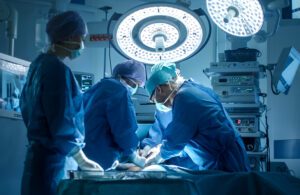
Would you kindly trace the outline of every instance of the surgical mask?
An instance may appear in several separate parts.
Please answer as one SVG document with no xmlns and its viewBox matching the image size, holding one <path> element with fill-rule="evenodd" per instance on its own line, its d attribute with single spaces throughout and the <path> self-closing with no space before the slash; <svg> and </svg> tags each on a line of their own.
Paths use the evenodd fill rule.
<svg viewBox="0 0 300 195">
<path fill-rule="evenodd" d="M 177 88 L 173 89 L 170 93 L 165 99 L 164 101 L 160 103 L 156 102 L 155 101 L 156 107 L 157 109 L 163 112 L 168 112 L 172 110 L 173 109 L 164 105 L 171 97 L 174 92 L 178 90 L 176 89 Z"/>
<path fill-rule="evenodd" d="M 137 84 L 134 88 L 130 86 L 126 83 L 127 82 L 122 79 L 120 79 L 120 81 L 127 89 L 131 95 L 133 95 L 137 92 L 138 88 L 138 86 Z"/>
<path fill-rule="evenodd" d="M 176 88 L 172 89 L 169 84 L 169 88 L 171 89 L 171 92 L 167 95 L 163 101 L 160 102 L 164 104 L 171 98 L 171 97 L 174 92 L 178 90 Z M 157 103 L 158 103 L 156 100 L 156 90 L 154 96 L 155 94 L 155 97 L 154 102 Z"/>
<path fill-rule="evenodd" d="M 69 58 L 71 59 L 71 60 L 76 58 L 81 55 L 82 52 L 84 48 L 84 45 L 82 41 L 80 43 L 71 41 L 64 41 L 64 43 L 73 44 L 78 44 L 76 45 L 80 44 L 80 48 L 78 49 L 73 49 L 75 50 L 67 48 L 60 45 L 56 45 L 70 52 Z"/>
<path fill-rule="evenodd" d="M 162 112 L 168 112 L 172 110 L 172 109 L 166 106 L 162 103 L 157 103 L 155 104 L 157 109 Z"/>
<path fill-rule="evenodd" d="M 128 85 L 127 86 L 127 87 L 131 95 L 133 95 L 137 92 L 138 88 L 137 84 L 135 88 L 134 88 Z"/>
</svg>

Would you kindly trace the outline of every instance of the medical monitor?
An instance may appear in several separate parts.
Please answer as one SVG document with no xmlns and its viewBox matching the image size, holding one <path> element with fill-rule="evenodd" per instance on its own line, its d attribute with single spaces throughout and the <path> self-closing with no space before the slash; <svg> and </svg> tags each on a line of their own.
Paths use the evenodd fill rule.
<svg viewBox="0 0 300 195">
<path fill-rule="evenodd" d="M 297 71 L 299 67 L 300 61 L 300 53 L 293 47 L 287 47 L 289 48 L 284 48 L 280 56 L 277 64 L 274 70 L 274 77 L 272 85 L 273 84 L 275 88 L 275 90 L 279 93 L 283 93 L 287 95 L 291 86 Z"/>
</svg>

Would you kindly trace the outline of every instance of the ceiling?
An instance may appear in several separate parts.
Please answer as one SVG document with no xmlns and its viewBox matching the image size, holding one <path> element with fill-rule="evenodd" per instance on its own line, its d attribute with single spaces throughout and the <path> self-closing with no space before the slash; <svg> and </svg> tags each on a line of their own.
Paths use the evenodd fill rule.
<svg viewBox="0 0 300 195">
<path fill-rule="evenodd" d="M 85 7 L 90 8 L 100 8 L 105 6 L 109 6 L 112 7 L 112 11 L 115 12 L 123 13 L 132 8 L 141 4 L 155 2 L 159 1 L 157 0 L 72 0 L 74 1 L 84 1 L 85 3 Z M 11 2 L 13 1 L 31 3 L 45 5 L 49 5 L 49 6 L 54 2 L 56 2 L 60 4 L 63 3 L 67 3 L 71 1 L 71 0 L 5 0 L 3 1 Z M 204 0 L 189 0 L 191 1 L 191 5 L 192 9 L 193 7 L 198 8 L 202 3 L 203 5 Z M 174 3 L 179 0 L 160 0 L 160 2 L 172 2 Z M 190 1 L 188 0 L 180 0 L 183 1 Z"/>
</svg>

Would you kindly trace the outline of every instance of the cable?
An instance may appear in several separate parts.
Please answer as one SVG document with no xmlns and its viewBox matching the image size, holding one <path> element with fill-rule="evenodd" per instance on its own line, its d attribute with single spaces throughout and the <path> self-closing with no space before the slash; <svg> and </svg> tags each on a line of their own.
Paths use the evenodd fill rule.
<svg viewBox="0 0 300 195">
<path fill-rule="evenodd" d="M 109 45 L 108 50 L 109 64 L 111 72 L 111 76 L 112 74 L 112 70 L 111 55 L 111 39 L 109 39 L 109 44 L 108 42 Z M 107 33 L 109 36 L 110 32 L 110 28 L 111 22 L 112 17 L 111 17 L 108 23 L 107 28 Z"/>
<path fill-rule="evenodd" d="M 108 10 L 112 9 L 113 8 L 109 6 L 105 6 L 100 8 L 99 9 L 105 12 L 105 21 L 107 21 L 108 17 Z M 103 72 L 103 78 L 107 77 L 106 76 L 105 74 L 106 70 L 106 56 L 107 58 L 106 48 L 104 48 L 104 57 L 103 61 L 104 59 Z"/>
<path fill-rule="evenodd" d="M 112 43 L 113 36 L 111 36 L 108 41 L 109 41 L 108 53 L 109 59 L 109 63 L 111 74 L 112 76 L 112 68 L 111 53 L 111 46 L 113 46 L 118 53 L 122 55 L 114 46 Z M 115 13 L 110 17 L 110 18 L 108 22 L 106 31 L 109 36 L 110 34 L 110 30 L 111 22 L 114 20 L 118 20 L 122 15 L 123 14 Z"/>
<path fill-rule="evenodd" d="M 103 73 L 103 78 L 107 77 L 106 76 L 105 74 L 106 70 L 106 48 L 104 48 L 104 60 Z"/>
<path fill-rule="evenodd" d="M 267 170 L 269 173 L 270 169 L 270 152 L 269 137 L 269 129 L 268 118 L 267 114 L 268 110 L 266 108 L 265 115 L 265 121 L 266 129 L 265 127 L 266 133 L 266 139 L 267 155 Z"/>
<path fill-rule="evenodd" d="M 108 50 L 109 54 L 108 53 L 109 57 L 109 61 L 111 76 L 113 73 L 112 67 L 111 56 L 111 42 L 109 39 L 109 46 Z"/>
<path fill-rule="evenodd" d="M 281 93 L 279 92 L 275 89 L 274 90 L 273 81 L 273 74 L 271 70 L 267 68 L 268 72 L 269 71 L 271 79 L 271 89 L 273 94 L 275 95 L 279 95 Z"/>
</svg>

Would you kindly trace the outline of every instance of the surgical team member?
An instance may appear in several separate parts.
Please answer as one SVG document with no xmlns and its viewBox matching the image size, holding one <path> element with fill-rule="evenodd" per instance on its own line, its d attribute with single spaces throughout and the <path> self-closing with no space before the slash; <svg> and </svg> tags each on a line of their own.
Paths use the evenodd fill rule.
<svg viewBox="0 0 300 195">
<path fill-rule="evenodd" d="M 170 111 L 166 109 L 162 109 L 158 107 L 155 112 L 155 121 L 151 128 L 149 129 L 148 136 L 141 141 L 141 147 L 143 148 L 140 152 L 142 156 L 148 156 L 151 149 L 157 147 L 161 144 L 165 137 L 165 131 L 168 125 L 172 120 L 172 111 Z M 176 156 L 165 161 L 164 164 L 170 165 L 174 165 L 183 167 L 188 168 L 194 170 L 199 170 L 199 166 L 194 163 L 188 154 L 190 150 L 191 146 L 187 144 L 178 156 Z"/>
<path fill-rule="evenodd" d="M 141 143 L 141 148 L 143 148 L 140 152 L 142 156 L 148 156 L 151 149 L 155 147 L 159 147 L 165 137 L 165 131 L 168 125 L 172 120 L 172 109 L 168 107 L 163 106 L 160 104 L 156 104 L 156 108 L 154 117 L 155 121 L 151 128 L 149 130 L 147 137 L 142 140 Z M 165 161 L 164 164 L 173 165 L 175 165 L 195 170 L 199 170 L 199 166 L 197 165 L 193 162 L 188 154 L 191 147 L 193 147 L 188 144 L 187 144 L 178 156 L 172 158 Z M 179 71 L 177 68 L 176 71 L 177 75 L 179 75 Z"/>
<path fill-rule="evenodd" d="M 48 22 L 46 31 L 51 42 L 51 47 L 46 53 L 42 53 L 30 64 L 26 82 L 21 95 L 21 110 L 24 121 L 27 128 L 28 145 L 22 181 L 22 189 L 21 194 L 26 195 L 50 195 L 55 194 L 59 182 L 64 174 L 64 170 L 65 160 L 67 156 L 72 156 L 82 170 L 94 170 L 103 171 L 103 169 L 96 163 L 88 159 L 81 150 L 84 145 L 83 102 L 81 93 L 70 69 L 64 64 L 63 59 L 67 57 L 72 59 L 78 56 L 83 48 L 83 39 L 87 32 L 86 25 L 78 13 L 71 11 L 66 11 L 54 17 Z"/>
<path fill-rule="evenodd" d="M 151 75 L 147 82 L 146 87 L 153 101 L 157 104 L 163 107 L 171 108 L 173 116 L 172 121 L 165 130 L 165 138 L 158 152 L 153 152 L 151 156 L 147 159 L 147 163 L 154 162 L 162 162 L 180 154 L 184 147 L 188 144 L 192 146 L 189 155 L 195 164 L 199 165 L 199 169 L 212 169 L 232 172 L 235 171 L 249 171 L 250 168 L 243 142 L 240 136 L 234 127 L 232 122 L 216 94 L 210 89 L 198 84 L 191 80 L 185 80 L 176 74 L 176 68 L 174 63 L 161 63 L 153 66 L 151 71 Z"/>
<path fill-rule="evenodd" d="M 137 129 L 137 123 L 133 104 L 131 97 L 137 90 L 139 86 L 144 86 L 145 80 L 145 68 L 143 64 L 133 60 L 129 60 L 114 66 L 112 78 L 104 78 L 88 90 L 84 95 L 85 117 L 86 139 L 86 146 L 84 150 L 88 157 L 97 162 L 105 169 L 110 168 L 116 160 L 126 159 L 141 167 L 145 165 L 145 157 L 140 157 L 136 151 L 138 144 L 138 139 L 135 133 Z"/>
</svg>

